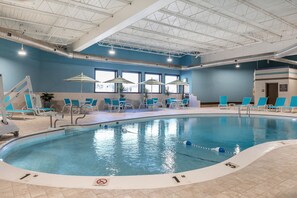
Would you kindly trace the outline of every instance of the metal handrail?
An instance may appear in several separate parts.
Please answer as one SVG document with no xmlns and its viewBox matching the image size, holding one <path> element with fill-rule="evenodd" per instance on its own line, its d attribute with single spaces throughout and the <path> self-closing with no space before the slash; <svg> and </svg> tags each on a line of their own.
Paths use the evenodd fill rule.
<svg viewBox="0 0 297 198">
<path fill-rule="evenodd" d="M 247 104 L 246 113 L 248 116 L 249 117 L 250 117 L 251 107 L 252 106 L 248 105 Z M 238 114 L 240 118 L 241 116 L 241 107 L 239 104 L 238 109 Z"/>
</svg>

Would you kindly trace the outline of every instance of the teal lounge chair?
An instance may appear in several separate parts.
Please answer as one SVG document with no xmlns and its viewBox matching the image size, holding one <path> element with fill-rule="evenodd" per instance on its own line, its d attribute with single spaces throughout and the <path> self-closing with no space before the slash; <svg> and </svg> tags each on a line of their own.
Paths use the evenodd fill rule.
<svg viewBox="0 0 297 198">
<path fill-rule="evenodd" d="M 251 109 L 255 109 L 260 110 L 261 108 L 265 109 L 267 106 L 267 102 L 268 98 L 266 97 L 260 97 L 258 100 L 258 101 L 257 105 L 251 106 Z"/>
<path fill-rule="evenodd" d="M 67 107 L 70 113 L 71 105 L 71 100 L 68 98 L 64 98 L 64 105 L 62 109 L 61 113 L 65 113 L 64 112 Z"/>
<path fill-rule="evenodd" d="M 97 103 L 98 100 L 96 98 L 94 101 L 93 99 L 91 104 L 87 104 L 83 106 L 87 109 L 91 109 L 91 111 L 98 110 Z"/>
<path fill-rule="evenodd" d="M 16 113 L 21 113 L 23 115 L 27 114 L 31 114 L 35 115 L 35 112 L 33 110 L 27 109 L 20 109 L 22 110 L 14 109 L 14 108 L 12 103 L 11 103 L 7 106 L 6 107 L 6 112 L 11 116 L 9 117 L 13 117 L 13 114 Z M 10 100 L 10 96 L 6 96 L 4 100 L 5 103 L 9 101 Z"/>
<path fill-rule="evenodd" d="M 241 107 L 245 107 L 249 106 L 252 98 L 250 97 L 244 97 L 242 101 L 242 104 L 238 106 Z"/>
<path fill-rule="evenodd" d="M 181 101 L 180 106 L 180 107 L 184 108 L 184 107 L 188 106 L 189 102 L 189 99 L 187 98 L 185 98 Z"/>
<path fill-rule="evenodd" d="M 153 110 L 155 106 L 154 100 L 152 99 L 147 99 L 146 102 L 146 106 L 147 108 L 151 108 Z"/>
<path fill-rule="evenodd" d="M 291 98 L 290 105 L 289 106 L 285 106 L 281 108 L 284 110 L 289 109 L 291 113 L 292 111 L 293 113 L 294 109 L 297 109 L 297 96 L 292 96 Z"/>
<path fill-rule="evenodd" d="M 104 98 L 104 101 L 103 110 L 106 105 L 107 107 L 107 109 L 111 111 L 111 105 L 112 107 L 111 103 L 111 99 L 109 98 Z"/>
<path fill-rule="evenodd" d="M 53 108 L 44 108 L 40 107 L 42 108 L 37 107 L 33 104 L 33 100 L 32 99 L 31 94 L 24 94 L 25 99 L 26 107 L 28 110 L 32 110 L 34 111 L 36 115 L 40 115 L 45 112 L 51 111 L 55 111 L 54 110 Z"/>
<path fill-rule="evenodd" d="M 221 108 L 223 107 L 228 108 L 228 103 L 227 105 L 228 100 L 227 96 L 220 96 L 219 100 L 219 104 L 218 107 Z"/>
<path fill-rule="evenodd" d="M 276 113 L 279 109 L 281 112 L 283 107 L 284 107 L 286 100 L 286 98 L 284 97 L 278 97 L 276 100 L 275 105 L 273 105 L 269 106 L 269 109 L 272 109 L 276 111 Z"/>
</svg>

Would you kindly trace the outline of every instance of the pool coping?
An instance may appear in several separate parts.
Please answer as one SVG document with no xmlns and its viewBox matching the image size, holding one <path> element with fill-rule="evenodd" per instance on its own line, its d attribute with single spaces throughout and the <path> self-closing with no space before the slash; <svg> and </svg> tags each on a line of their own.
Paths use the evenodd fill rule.
<svg viewBox="0 0 297 198">
<path fill-rule="evenodd" d="M 279 141 L 267 142 L 249 148 L 230 158 L 220 163 L 204 168 L 178 173 L 134 176 L 74 176 L 51 174 L 44 173 L 26 170 L 14 167 L 0 160 L 0 169 L 1 173 L 0 178 L 6 180 L 36 185 L 40 185 L 54 187 L 79 188 L 96 189 L 145 189 L 173 187 L 192 184 L 218 178 L 235 172 L 247 166 L 265 154 L 275 149 L 285 146 L 297 144 L 297 140 L 283 140 Z M 233 113 L 196 113 L 194 114 L 182 114 L 153 116 L 128 119 L 115 120 L 108 122 L 103 122 L 85 125 L 78 125 L 81 127 L 87 126 L 87 127 L 120 122 L 128 122 L 137 119 L 138 121 L 144 119 L 190 116 L 200 116 L 204 114 L 212 116 L 221 114 L 226 115 L 238 115 Z M 21 137 L 7 142 L 0 146 L 1 149 L 14 141 L 32 136 L 40 135 L 63 130 L 66 128 L 43 131 L 39 133 Z M 291 118 L 296 119 L 296 117 L 288 116 L 278 116 L 278 118 Z M 273 115 L 255 115 L 258 116 L 273 117 Z M 108 182 L 103 185 L 103 183 L 104 179 Z M 22 179 L 21 178 L 28 174 L 31 174 L 26 177 Z M 99 187 L 96 183 L 97 179 L 99 182 Z M 73 126 L 67 126 L 67 128 Z"/>
</svg>

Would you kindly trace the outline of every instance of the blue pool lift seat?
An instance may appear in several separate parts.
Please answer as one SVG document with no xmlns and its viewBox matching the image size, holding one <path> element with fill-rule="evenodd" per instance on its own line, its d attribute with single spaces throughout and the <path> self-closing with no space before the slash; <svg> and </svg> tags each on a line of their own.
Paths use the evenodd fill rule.
<svg viewBox="0 0 297 198">
<path fill-rule="evenodd" d="M 261 107 L 264 111 L 267 107 L 267 102 L 268 98 L 266 97 L 261 97 L 258 99 L 258 103 L 256 105 L 252 106 L 251 105 L 251 109 L 254 109 L 261 110 Z"/>
<path fill-rule="evenodd" d="M 290 104 L 291 105 L 282 107 L 283 110 L 290 110 L 288 111 L 293 112 L 296 108 L 297 110 L 297 96 L 292 96 L 291 99 Z"/>
<path fill-rule="evenodd" d="M 222 108 L 228 108 L 228 97 L 226 96 L 220 96 L 219 99 L 219 103 L 218 107 L 221 109 Z"/>
<path fill-rule="evenodd" d="M 276 112 L 280 110 L 281 112 L 285 104 L 286 100 L 286 98 L 284 97 L 278 97 L 276 100 L 275 105 L 270 105 L 268 108 L 271 110 L 275 110 Z"/>
<path fill-rule="evenodd" d="M 14 109 L 13 105 L 11 102 L 10 104 L 6 106 L 6 112 L 10 115 L 8 116 L 13 117 L 14 113 L 21 113 L 23 115 L 27 114 L 31 114 L 35 115 L 35 112 L 33 110 L 22 108 L 21 110 L 19 109 Z M 4 99 L 5 104 L 6 102 L 10 101 L 10 96 L 6 96 Z"/>
</svg>

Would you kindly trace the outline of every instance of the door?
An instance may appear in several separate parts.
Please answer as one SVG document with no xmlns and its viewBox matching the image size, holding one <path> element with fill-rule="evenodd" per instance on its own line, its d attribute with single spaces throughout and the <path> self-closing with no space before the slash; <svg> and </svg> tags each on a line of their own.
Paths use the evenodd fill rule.
<svg viewBox="0 0 297 198">
<path fill-rule="evenodd" d="M 268 97 L 268 101 L 266 102 L 269 104 L 273 104 L 274 106 L 277 96 L 278 98 L 278 83 L 266 83 L 266 97 Z"/>
</svg>

